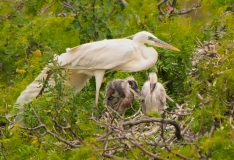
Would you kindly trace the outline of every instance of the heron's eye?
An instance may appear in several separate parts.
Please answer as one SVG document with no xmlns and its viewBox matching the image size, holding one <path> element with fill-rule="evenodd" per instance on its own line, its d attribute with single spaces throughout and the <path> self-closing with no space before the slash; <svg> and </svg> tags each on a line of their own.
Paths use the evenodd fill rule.
<svg viewBox="0 0 234 160">
<path fill-rule="evenodd" d="M 148 36 L 148 39 L 151 40 L 153 38 L 150 36 Z"/>
</svg>

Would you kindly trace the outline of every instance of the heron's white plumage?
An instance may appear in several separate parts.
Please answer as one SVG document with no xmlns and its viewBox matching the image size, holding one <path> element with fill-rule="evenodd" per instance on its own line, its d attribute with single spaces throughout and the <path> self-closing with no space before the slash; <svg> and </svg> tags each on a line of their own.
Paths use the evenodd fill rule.
<svg viewBox="0 0 234 160">
<path fill-rule="evenodd" d="M 166 109 L 166 92 L 162 84 L 158 82 L 157 83 L 157 78 L 155 78 L 156 74 L 154 73 L 149 73 L 153 75 L 152 77 L 151 75 L 149 76 L 150 80 L 146 82 L 145 82 L 142 88 L 142 95 L 144 99 L 143 103 L 142 101 L 142 106 L 144 114 L 145 114 L 149 113 L 153 111 L 157 112 L 162 113 L 163 110 Z M 156 83 L 154 90 L 151 93 L 150 84 L 154 84 Z"/>
<path fill-rule="evenodd" d="M 58 62 L 60 63 L 62 68 L 76 69 L 89 70 L 105 70 L 109 69 L 114 70 L 137 71 L 139 71 L 150 68 L 157 60 L 157 52 L 153 48 L 149 48 L 143 45 L 144 44 L 140 45 L 132 40 L 128 39 L 114 39 L 110 40 L 106 40 L 95 42 L 89 43 L 76 47 L 72 48 L 65 53 L 61 54 L 58 58 Z M 151 63 L 147 63 L 144 69 L 138 67 L 135 69 L 136 65 L 144 64 L 145 61 L 149 62 L 149 60 L 152 60 Z"/>
<path fill-rule="evenodd" d="M 31 84 L 29 84 L 23 92 L 22 91 L 20 95 L 17 99 L 15 104 L 15 108 L 18 108 L 19 110 L 15 119 L 17 121 L 15 122 L 21 123 L 23 119 L 23 117 L 22 115 L 24 111 L 24 104 L 26 104 L 32 101 L 32 99 L 36 98 L 40 92 L 43 86 L 42 85 L 40 81 L 47 78 L 47 73 L 50 69 L 49 67 L 45 67 L 41 72 L 35 79 Z M 53 83 L 52 81 L 51 84 Z"/>
<path fill-rule="evenodd" d="M 95 76 L 96 82 L 96 92 L 95 107 L 98 103 L 99 88 L 100 89 L 105 70 L 122 70 L 132 72 L 146 70 L 153 66 L 157 62 L 158 55 L 154 48 L 145 46 L 144 44 L 148 44 L 161 47 L 165 47 L 174 50 L 179 50 L 174 47 L 160 40 L 156 37 L 150 33 L 145 31 L 142 31 L 135 34 L 132 40 L 123 38 L 124 39 L 117 39 L 105 40 L 94 42 L 88 43 L 72 48 L 67 48 L 65 53 L 64 53 L 59 56 L 54 56 L 57 58 L 60 65 L 61 69 L 70 69 L 71 73 L 67 80 L 68 83 L 75 87 L 76 94 L 85 86 L 86 82 L 90 77 Z M 22 92 L 16 103 L 20 103 L 22 105 L 29 102 L 32 97 L 36 95 L 41 91 L 39 87 L 39 92 L 34 94 L 37 91 L 33 85 L 37 85 L 38 84 L 37 80 L 46 75 L 45 72 L 42 72 L 35 81 L 28 86 L 25 91 Z M 28 98 L 27 94 L 31 94 Z M 43 70 L 47 70 L 46 68 Z"/>
</svg>

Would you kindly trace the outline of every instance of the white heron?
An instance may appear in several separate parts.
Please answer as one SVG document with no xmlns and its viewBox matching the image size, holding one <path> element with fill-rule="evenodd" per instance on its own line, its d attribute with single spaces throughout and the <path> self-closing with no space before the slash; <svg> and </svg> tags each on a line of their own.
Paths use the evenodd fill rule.
<svg viewBox="0 0 234 160">
<path fill-rule="evenodd" d="M 159 113 L 162 114 L 164 109 L 166 109 L 166 101 L 167 95 L 165 89 L 161 83 L 157 82 L 157 77 L 156 73 L 149 73 L 149 81 L 145 82 L 142 88 L 142 96 L 144 100 L 142 100 L 142 106 L 143 112 L 146 116 L 146 114 L 151 112 L 154 111 Z"/>
<path fill-rule="evenodd" d="M 154 48 L 145 46 L 145 44 L 166 48 L 177 51 L 180 50 L 162 41 L 150 33 L 145 31 L 141 31 L 132 36 L 133 40 L 124 38 L 122 39 L 115 39 L 105 40 L 83 44 L 79 46 L 66 50 L 66 52 L 57 57 L 61 69 L 67 69 L 71 70 L 71 74 L 68 78 L 68 83 L 75 87 L 75 92 L 78 93 L 86 84 L 86 82 L 90 77 L 95 76 L 96 82 L 96 89 L 95 106 L 98 106 L 99 91 L 101 86 L 104 75 L 106 70 L 121 70 L 131 72 L 135 72 L 149 69 L 156 63 L 158 56 L 157 52 Z M 24 104 L 24 102 L 29 102 L 31 98 L 35 98 L 35 95 L 37 95 L 36 90 L 38 91 L 38 86 L 36 80 L 46 76 L 45 74 L 49 69 L 47 66 L 38 77 L 25 89 L 17 99 L 16 103 Z"/>
</svg>

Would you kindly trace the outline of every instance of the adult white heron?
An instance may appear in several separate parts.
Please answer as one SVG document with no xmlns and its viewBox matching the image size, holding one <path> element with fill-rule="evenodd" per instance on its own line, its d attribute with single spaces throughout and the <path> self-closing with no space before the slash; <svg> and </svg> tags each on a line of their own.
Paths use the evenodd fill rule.
<svg viewBox="0 0 234 160">
<path fill-rule="evenodd" d="M 177 51 L 179 50 L 171 45 L 167 44 L 150 33 L 145 31 L 141 31 L 132 36 L 132 40 L 124 38 L 122 39 L 115 39 L 105 40 L 83 44 L 79 46 L 72 48 L 67 49 L 66 52 L 57 57 L 61 69 L 70 69 L 71 73 L 68 79 L 68 83 L 75 87 L 75 92 L 78 93 L 85 86 L 86 82 L 90 77 L 95 76 L 96 82 L 96 91 L 95 106 L 99 105 L 98 104 L 99 92 L 104 74 L 106 70 L 121 70 L 131 72 L 135 72 L 149 69 L 151 67 L 156 63 L 158 56 L 157 52 L 154 48 L 145 46 L 145 44 L 166 48 Z M 24 104 L 24 101 L 27 102 L 36 95 L 37 95 L 33 89 L 38 90 L 38 84 L 37 86 L 34 84 L 39 83 L 34 81 L 31 86 L 29 85 L 22 93 L 18 98 L 16 103 Z M 49 67 L 43 69 L 42 75 L 37 76 L 36 80 L 41 79 L 38 77 L 45 77 L 45 74 Z M 26 94 L 30 93 L 30 95 Z"/>
<path fill-rule="evenodd" d="M 149 81 L 145 82 L 142 88 L 142 98 L 143 96 L 142 105 L 143 113 L 146 114 L 153 111 L 157 112 L 161 114 L 162 114 L 164 109 L 166 109 L 166 101 L 167 95 L 165 90 L 162 84 L 158 82 L 157 81 L 157 77 L 156 73 L 149 73 Z"/>
</svg>

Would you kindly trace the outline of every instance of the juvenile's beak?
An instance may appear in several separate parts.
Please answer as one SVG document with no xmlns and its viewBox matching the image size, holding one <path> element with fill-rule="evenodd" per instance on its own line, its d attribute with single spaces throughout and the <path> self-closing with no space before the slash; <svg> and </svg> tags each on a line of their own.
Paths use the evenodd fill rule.
<svg viewBox="0 0 234 160">
<path fill-rule="evenodd" d="M 152 95 L 152 93 L 154 90 L 156 86 L 156 82 L 155 84 L 150 84 L 150 95 Z"/>
<path fill-rule="evenodd" d="M 141 99 L 143 99 L 141 92 L 139 89 L 133 90 L 135 89 L 130 88 L 130 89 L 133 93 L 134 94 L 137 96 Z"/>
<path fill-rule="evenodd" d="M 158 47 L 165 48 L 176 51 L 180 51 L 180 50 L 173 46 L 169 44 L 168 44 L 165 42 L 157 38 L 151 38 L 150 40 L 154 41 L 156 43 L 154 45 Z"/>
<path fill-rule="evenodd" d="M 141 91 L 138 89 L 135 90 L 135 91 L 138 96 L 141 97 L 142 97 Z"/>
</svg>

